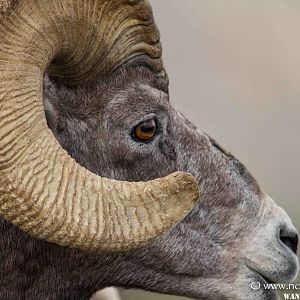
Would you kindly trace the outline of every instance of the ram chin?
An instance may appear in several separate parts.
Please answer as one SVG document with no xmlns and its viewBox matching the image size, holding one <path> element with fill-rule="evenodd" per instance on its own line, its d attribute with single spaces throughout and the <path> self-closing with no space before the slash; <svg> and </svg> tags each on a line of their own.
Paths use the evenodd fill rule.
<svg viewBox="0 0 300 300">
<path fill-rule="evenodd" d="M 280 299 L 276 289 L 269 286 L 273 283 L 257 273 L 244 267 L 237 275 L 233 275 L 229 278 L 210 278 L 206 279 L 202 278 L 197 279 L 193 278 L 185 279 L 189 283 L 185 288 L 185 292 L 180 293 L 174 291 L 171 293 L 175 295 L 181 294 L 182 296 L 189 297 L 193 299 L 208 300 L 218 299 L 222 300 L 276 300 Z"/>
</svg>

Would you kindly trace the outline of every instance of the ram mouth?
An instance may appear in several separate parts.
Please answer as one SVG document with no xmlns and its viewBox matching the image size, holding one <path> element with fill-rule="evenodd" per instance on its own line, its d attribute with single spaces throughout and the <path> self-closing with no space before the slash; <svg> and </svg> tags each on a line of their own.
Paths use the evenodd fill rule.
<svg viewBox="0 0 300 300">
<path fill-rule="evenodd" d="M 277 283 L 269 279 L 260 273 L 259 272 L 255 272 L 255 274 L 256 274 L 260 277 L 268 284 L 275 284 Z"/>
<path fill-rule="evenodd" d="M 277 284 L 275 283 L 277 282 L 273 281 L 258 271 L 256 270 L 252 267 L 247 264 L 246 263 L 247 268 L 257 276 L 262 279 L 265 283 L 270 284 Z"/>
<path fill-rule="evenodd" d="M 256 270 L 248 265 L 246 265 L 249 270 L 252 274 L 251 283 L 251 293 L 254 293 L 253 295 L 259 298 L 254 298 L 257 299 L 280 300 L 279 295 L 277 290 L 272 287 L 275 287 L 271 285 L 276 284 L 276 282 L 271 280 L 260 272 Z M 257 282 L 261 283 L 258 289 L 252 287 L 252 283 L 256 283 Z M 259 297 L 255 292 L 259 292 Z"/>
</svg>

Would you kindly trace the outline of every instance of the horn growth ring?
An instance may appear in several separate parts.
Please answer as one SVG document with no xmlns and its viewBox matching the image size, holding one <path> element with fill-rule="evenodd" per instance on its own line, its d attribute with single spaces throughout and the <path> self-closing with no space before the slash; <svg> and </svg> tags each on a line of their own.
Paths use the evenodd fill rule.
<svg viewBox="0 0 300 300">
<path fill-rule="evenodd" d="M 126 250 L 140 245 L 163 232 L 181 220 L 193 207 L 198 197 L 198 189 L 195 179 L 189 174 L 177 172 L 166 177 L 146 182 L 123 182 L 100 177 L 90 172 L 76 163 L 60 146 L 47 126 L 42 103 L 43 91 L 43 76 L 47 69 L 53 77 L 70 85 L 80 84 L 108 74 L 125 63 L 135 63 L 146 64 L 155 72 L 162 72 L 161 48 L 158 31 L 153 20 L 152 11 L 147 1 L 103 0 L 20 0 L 7 9 L 3 8 L 7 1 L 1 0 L 0 11 L 9 11 L 0 22 L 0 214 L 16 226 L 35 237 L 62 245 L 90 251 L 115 251 Z"/>
</svg>

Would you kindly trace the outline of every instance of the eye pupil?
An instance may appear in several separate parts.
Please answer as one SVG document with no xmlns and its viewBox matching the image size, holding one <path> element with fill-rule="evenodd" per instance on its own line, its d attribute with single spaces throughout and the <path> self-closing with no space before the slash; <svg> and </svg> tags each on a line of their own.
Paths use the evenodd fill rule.
<svg viewBox="0 0 300 300">
<path fill-rule="evenodd" d="M 157 127 L 154 119 L 152 119 L 150 120 L 144 121 L 144 122 L 136 126 L 133 133 L 135 139 L 139 140 L 140 141 L 148 141 L 152 139 L 155 136 Z"/>
</svg>

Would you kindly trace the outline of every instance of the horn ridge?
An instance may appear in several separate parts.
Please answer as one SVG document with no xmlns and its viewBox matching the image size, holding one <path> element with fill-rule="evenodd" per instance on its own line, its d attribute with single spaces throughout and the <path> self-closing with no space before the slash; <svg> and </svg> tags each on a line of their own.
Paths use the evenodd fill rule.
<svg viewBox="0 0 300 300">
<path fill-rule="evenodd" d="M 8 1 L 0 0 L 0 13 L 5 8 L 9 12 L 0 23 L 0 215 L 24 231 L 38 238 L 64 246 L 68 246 L 88 251 L 117 251 L 130 249 L 146 242 L 169 228 L 181 220 L 192 208 L 198 198 L 198 189 L 195 179 L 189 174 L 177 172 L 165 177 L 146 182 L 123 182 L 97 176 L 75 162 L 61 147 L 47 126 L 42 102 L 43 92 L 43 76 L 47 69 L 53 77 L 62 82 L 71 85 L 82 84 L 107 75 L 125 63 L 146 64 L 155 72 L 163 71 L 159 36 L 148 1 L 140 0 L 131 1 L 127 0 L 20 0 L 7 6 Z"/>
</svg>

